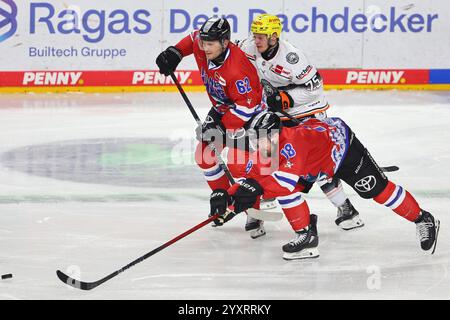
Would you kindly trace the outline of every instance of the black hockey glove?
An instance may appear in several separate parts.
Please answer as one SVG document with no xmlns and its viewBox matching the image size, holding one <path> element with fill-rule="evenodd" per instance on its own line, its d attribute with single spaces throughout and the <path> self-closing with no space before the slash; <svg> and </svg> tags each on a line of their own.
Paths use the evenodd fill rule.
<svg viewBox="0 0 450 320">
<path fill-rule="evenodd" d="M 236 186 L 237 190 L 231 193 L 234 206 L 234 211 L 236 214 L 246 210 L 254 206 L 259 196 L 263 195 L 263 189 L 256 180 L 250 178 L 245 180 L 241 184 Z"/>
<path fill-rule="evenodd" d="M 212 107 L 202 125 L 199 125 L 196 129 L 196 137 L 198 141 L 208 143 L 212 142 L 217 141 L 222 144 L 225 142 L 225 132 L 226 130 L 221 121 L 221 115 Z"/>
<path fill-rule="evenodd" d="M 267 104 L 269 107 L 270 111 L 277 112 L 286 111 L 294 105 L 294 102 L 291 96 L 285 91 L 278 91 L 269 96 L 267 96 Z"/>
<path fill-rule="evenodd" d="M 302 178 L 299 178 L 298 182 L 301 186 L 302 184 L 303 190 L 301 192 L 306 194 L 310 191 L 314 184 L 314 182 L 309 182 Z"/>
<path fill-rule="evenodd" d="M 228 209 L 228 205 L 231 203 L 231 199 L 226 190 L 222 189 L 217 189 L 212 192 L 210 199 L 210 208 L 211 208 L 209 216 L 210 217 L 218 213 L 221 216 L 213 221 L 216 226 L 221 226 L 226 222 L 232 219 L 236 214 Z"/>
<path fill-rule="evenodd" d="M 160 73 L 166 75 L 164 76 L 169 76 L 171 73 L 175 71 L 178 65 L 182 59 L 183 57 L 179 50 L 175 47 L 174 46 L 170 46 L 164 51 L 159 54 L 156 60 L 156 64 L 158 65 Z"/>
</svg>

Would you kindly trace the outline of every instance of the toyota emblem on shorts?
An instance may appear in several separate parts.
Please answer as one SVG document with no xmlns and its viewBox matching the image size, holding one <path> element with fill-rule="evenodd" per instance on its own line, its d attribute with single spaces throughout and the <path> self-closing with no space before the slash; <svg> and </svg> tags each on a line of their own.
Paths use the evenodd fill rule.
<svg viewBox="0 0 450 320">
<path fill-rule="evenodd" d="M 375 186 L 377 181 L 376 182 L 376 178 L 372 175 L 368 176 L 367 176 L 361 179 L 355 183 L 355 188 L 359 191 L 365 193 L 363 192 L 368 192 L 372 190 Z"/>
<path fill-rule="evenodd" d="M 14 35 L 17 29 L 17 7 L 13 0 L 0 0 L 0 42 L 2 42 Z M 7 5 L 9 9 L 5 9 Z"/>
</svg>

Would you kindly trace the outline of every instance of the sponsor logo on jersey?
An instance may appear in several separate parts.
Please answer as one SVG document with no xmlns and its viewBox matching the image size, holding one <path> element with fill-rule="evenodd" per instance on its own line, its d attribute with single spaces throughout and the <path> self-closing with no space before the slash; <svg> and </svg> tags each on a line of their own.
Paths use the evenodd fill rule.
<svg viewBox="0 0 450 320">
<path fill-rule="evenodd" d="M 310 72 L 313 68 L 312 65 L 308 65 L 300 74 L 295 77 L 299 80 L 300 80 L 306 77 Z"/>
<path fill-rule="evenodd" d="M 279 65 L 274 66 L 276 67 L 273 66 L 269 69 L 273 72 L 281 76 L 286 77 L 290 76 L 291 73 L 290 72 L 285 70 L 283 66 Z"/>
<path fill-rule="evenodd" d="M 81 76 L 83 72 L 25 72 L 23 78 L 23 85 L 49 86 L 50 85 L 71 85 L 82 84 Z"/>
<path fill-rule="evenodd" d="M 348 71 L 346 79 L 346 84 L 396 84 L 403 83 L 407 80 L 403 79 L 404 71 L 394 71 L 390 70 L 384 71 L 370 71 L 366 70 L 364 71 Z"/>
<path fill-rule="evenodd" d="M 361 179 L 355 183 L 355 188 L 359 191 L 363 193 L 369 192 L 370 191 L 375 187 L 377 182 L 375 177 L 372 175 L 368 176 L 367 176 Z"/>
<path fill-rule="evenodd" d="M 298 54 L 294 52 L 291 52 L 287 54 L 286 58 L 287 62 L 291 64 L 295 64 L 298 63 L 299 59 L 299 58 Z"/>
</svg>

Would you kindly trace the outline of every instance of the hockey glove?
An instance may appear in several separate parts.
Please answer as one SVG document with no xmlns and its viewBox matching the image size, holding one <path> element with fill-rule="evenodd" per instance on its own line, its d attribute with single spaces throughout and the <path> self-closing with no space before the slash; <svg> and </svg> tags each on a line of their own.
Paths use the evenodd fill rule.
<svg viewBox="0 0 450 320">
<path fill-rule="evenodd" d="M 279 91 L 267 97 L 267 104 L 269 107 L 270 111 L 277 112 L 285 111 L 290 108 L 294 106 L 294 102 L 291 96 L 285 91 Z"/>
<path fill-rule="evenodd" d="M 219 218 L 213 221 L 216 226 L 221 226 L 226 222 L 232 219 L 236 214 L 228 209 L 228 206 L 231 202 L 230 196 L 229 196 L 227 191 L 223 189 L 217 189 L 212 192 L 210 199 L 210 208 L 211 208 L 209 216 L 210 217 L 218 213 L 220 216 Z"/>
<path fill-rule="evenodd" d="M 164 51 L 159 54 L 156 60 L 156 64 L 158 65 L 160 73 L 166 75 L 164 76 L 169 76 L 171 73 L 175 71 L 178 65 L 182 59 L 183 57 L 181 53 L 176 47 L 172 46 L 170 46 Z"/>
<path fill-rule="evenodd" d="M 209 143 L 211 142 L 218 141 L 223 144 L 224 142 L 224 136 L 226 130 L 221 121 L 221 117 L 219 113 L 212 108 L 208 114 L 205 120 L 202 125 L 199 125 L 196 129 L 196 137 L 198 141 L 203 142 Z"/>
<path fill-rule="evenodd" d="M 256 180 L 252 179 L 246 179 L 241 184 L 237 184 L 233 185 L 230 189 L 230 194 L 232 198 L 234 206 L 234 211 L 236 214 L 246 210 L 253 207 L 259 199 L 263 193 L 263 189 Z"/>
</svg>

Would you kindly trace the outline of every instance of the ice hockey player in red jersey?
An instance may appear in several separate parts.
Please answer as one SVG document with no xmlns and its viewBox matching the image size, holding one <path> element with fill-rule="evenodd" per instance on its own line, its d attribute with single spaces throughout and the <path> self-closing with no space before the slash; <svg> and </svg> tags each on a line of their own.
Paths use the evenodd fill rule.
<svg viewBox="0 0 450 320">
<path fill-rule="evenodd" d="M 217 165 L 211 152 L 206 145 L 213 138 L 207 131 L 222 134 L 227 130 L 238 134 L 251 118 L 266 108 L 265 103 L 261 101 L 263 90 L 258 77 L 257 71 L 245 55 L 237 46 L 230 42 L 230 25 L 226 19 L 214 17 L 204 23 L 200 30 L 194 31 L 175 45 L 168 48 L 158 56 L 157 61 L 161 73 L 168 75 L 175 70 L 182 58 L 193 54 L 197 63 L 200 73 L 213 107 L 212 107 L 202 128 L 198 128 L 198 137 L 201 141 L 196 151 L 196 161 L 203 170 L 207 181 L 212 189 L 226 188 L 229 184 L 223 170 Z"/>
<path fill-rule="evenodd" d="M 231 186 L 228 190 L 215 190 L 210 197 L 211 212 L 220 212 L 226 222 L 236 214 L 252 206 L 260 195 L 267 197 L 276 197 L 283 209 L 284 213 L 296 234 L 294 239 L 282 247 L 284 253 L 283 258 L 289 260 L 319 257 L 318 247 L 317 216 L 311 215 L 307 204 L 301 194 L 305 186 L 299 183 L 300 178 L 312 182 L 318 179 L 338 177 L 351 186 L 362 198 L 369 199 L 386 206 L 405 219 L 415 223 L 422 249 L 435 251 L 440 221 L 421 208 L 413 196 L 401 186 L 394 183 L 388 179 L 367 150 L 344 121 L 339 118 L 329 118 L 322 120 L 312 118 L 295 127 L 283 127 L 279 117 L 273 113 L 269 112 L 259 115 L 253 122 L 258 150 L 261 156 L 274 160 L 276 165 L 269 169 L 268 165 L 254 164 L 243 183 Z M 230 205 L 233 211 L 227 210 Z"/>
<path fill-rule="evenodd" d="M 276 16 L 268 14 L 260 14 L 251 23 L 251 37 L 240 41 L 238 45 L 247 55 L 258 71 L 260 78 L 265 80 L 278 90 L 267 93 L 267 103 L 271 111 L 277 112 L 283 121 L 284 126 L 295 126 L 298 124 L 279 111 L 283 111 L 302 122 L 307 117 L 326 118 L 326 111 L 330 107 L 323 91 L 323 82 L 319 72 L 300 49 L 280 37 L 282 30 L 281 20 Z M 337 225 L 346 230 L 362 227 L 364 223 L 359 216 L 359 212 L 355 209 L 345 193 L 341 182 L 336 178 L 330 182 L 322 181 L 317 181 L 317 183 L 328 198 L 337 209 L 337 217 L 335 221 Z"/>
<path fill-rule="evenodd" d="M 202 170 L 207 182 L 212 190 L 229 188 L 229 182 L 223 170 L 218 164 L 212 151 L 207 147 L 209 142 L 214 142 L 218 150 L 221 151 L 226 141 L 231 142 L 232 146 L 244 149 L 240 152 L 236 150 L 228 154 L 233 154 L 233 159 L 240 161 L 244 166 L 246 162 L 239 157 L 246 154 L 245 137 L 245 131 L 250 119 L 267 108 L 263 98 L 263 90 L 256 69 L 241 50 L 230 41 L 231 30 L 228 22 L 225 18 L 213 17 L 205 22 L 200 29 L 192 32 L 174 46 L 170 46 L 157 57 L 156 61 L 161 73 L 167 76 L 174 71 L 183 58 L 193 54 L 212 105 L 207 117 L 202 126 L 196 129 L 199 142 L 195 154 L 195 160 Z M 233 171 L 234 166 L 230 166 L 230 170 L 234 177 L 239 178 L 239 173 Z"/>
</svg>

